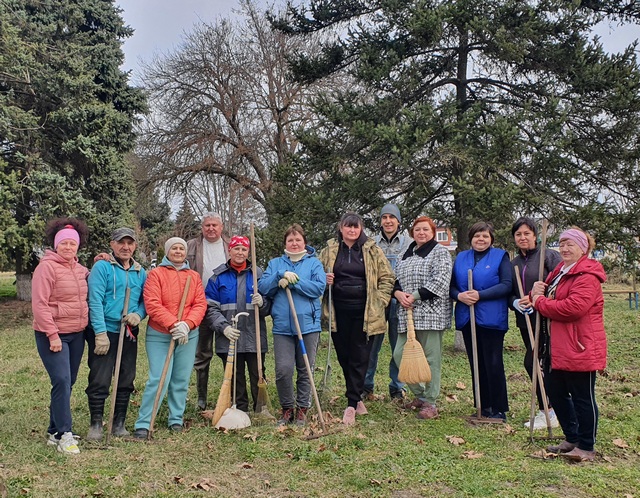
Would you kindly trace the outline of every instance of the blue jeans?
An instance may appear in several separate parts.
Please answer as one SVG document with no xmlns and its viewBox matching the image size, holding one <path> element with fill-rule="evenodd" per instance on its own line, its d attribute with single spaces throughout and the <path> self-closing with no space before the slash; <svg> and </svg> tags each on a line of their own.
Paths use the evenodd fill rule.
<svg viewBox="0 0 640 498">
<path fill-rule="evenodd" d="M 392 356 L 396 346 L 398 335 L 397 299 L 392 298 L 386 310 L 389 340 L 391 348 L 391 359 L 389 363 L 389 376 L 390 380 L 389 387 L 389 394 L 392 396 L 397 395 L 402 393 L 404 389 L 404 384 L 398 380 L 398 366 Z M 380 334 L 373 337 L 373 343 L 368 366 L 365 378 L 364 389 L 365 393 L 374 393 L 374 380 L 378 362 L 378 358 L 384 339 L 384 334 Z"/>
<path fill-rule="evenodd" d="M 84 336 L 82 331 L 73 333 L 59 334 L 62 344 L 62 351 L 53 353 L 50 349 L 50 343 L 45 333 L 35 330 L 35 338 L 38 352 L 50 378 L 51 384 L 50 417 L 48 434 L 61 434 L 72 431 L 72 417 L 70 403 L 71 392 L 76 380 L 84 349 Z"/>
</svg>

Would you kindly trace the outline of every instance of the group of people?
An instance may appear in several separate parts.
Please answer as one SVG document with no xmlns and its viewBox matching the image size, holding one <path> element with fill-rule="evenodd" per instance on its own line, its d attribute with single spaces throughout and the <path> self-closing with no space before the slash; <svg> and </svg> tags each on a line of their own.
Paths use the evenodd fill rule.
<svg viewBox="0 0 640 498">
<path fill-rule="evenodd" d="M 149 315 L 145 343 L 150 369 L 133 437 L 147 438 L 163 366 L 172 340 L 175 347 L 161 397 L 168 392 L 170 430 L 181 431 L 192 368 L 196 370 L 198 408 L 207 409 L 209 368 L 213 352 L 226 364 L 230 342 L 234 342 L 237 409 L 256 410 L 259 378 L 264 377 L 265 354 L 267 353 L 266 315 L 272 315 L 275 382 L 281 408 L 277 424 L 304 425 L 311 405 L 312 383 L 306 367 L 305 354 L 313 370 L 321 332 L 321 319 L 331 315 L 331 337 L 344 375 L 346 404 L 342 423 L 353 426 L 357 416 L 367 415 L 364 402 L 373 398 L 378 357 L 387 330 L 393 354 L 389 366 L 389 395 L 406 409 L 416 410 L 418 419 L 438 418 L 443 333 L 451 327 L 452 302 L 455 302 L 455 327 L 462 331 L 474 385 L 479 387 L 479 399 L 474 399 L 483 417 L 505 420 L 509 408 L 502 345 L 508 328 L 508 309 L 514 310 L 525 347 L 525 367 L 530 376 L 535 375 L 533 351 L 526 316 L 535 322 L 536 312 L 542 317 L 539 352 L 552 424 L 560 424 L 567 440 L 550 449 L 575 460 L 593 460 L 598 411 L 594 396 L 595 373 L 607 365 L 601 284 L 607 277 L 599 263 L 588 257 L 594 246 L 593 238 L 575 227 L 560 233 L 560 251 L 545 251 L 544 264 L 540 266 L 541 248 L 537 245 L 537 223 L 528 218 L 519 218 L 512 229 L 518 255 L 511 262 L 506 251 L 493 246 L 493 226 L 480 221 L 469 228 L 470 249 L 457 255 L 454 263 L 446 248 L 437 242 L 434 220 L 421 215 L 410 226 L 407 235 L 400 230 L 402 220 L 398 206 L 387 203 L 380 212 L 381 233 L 369 239 L 359 214 L 347 213 L 340 220 L 334 237 L 319 254 L 308 245 L 304 229 L 295 223 L 283 233 L 284 255 L 271 260 L 264 272 L 249 257 L 250 239 L 240 236 L 223 239 L 223 220 L 215 213 L 205 213 L 202 220 L 202 234 L 188 242 L 174 236 L 166 242 L 163 262 L 148 274 L 132 257 L 136 248 L 135 232 L 127 227 L 113 231 L 110 254 L 99 258 L 90 272 L 79 263 L 75 254 L 86 238 L 86 226 L 79 219 L 53 219 L 47 226 L 47 239 L 54 250 L 47 250 L 33 276 L 34 329 L 39 353 L 52 381 L 49 442 L 64 453 L 79 453 L 71 428 L 70 396 L 86 342 L 89 348 L 89 382 L 87 389 L 91 423 L 87 439 L 102 439 L 104 403 L 108 395 L 118 350 L 119 331 L 125 330 L 112 430 L 114 436 L 126 436 L 125 419 L 135 376 L 139 322 Z M 431 367 L 431 381 L 404 386 L 397 376 L 407 341 L 408 311 L 411 310 L 417 338 Z M 534 429 L 547 426 L 543 410 L 547 400 L 538 388 L 539 414 L 534 419 Z M 517 267 L 525 291 L 521 294 L 514 278 Z M 238 323 L 234 318 L 239 312 L 255 311 Z M 252 403 L 249 402 L 245 372 L 248 371 Z M 260 351 L 256 340 L 256 326 L 260 329 Z M 264 371 L 259 375 L 257 353 Z M 543 278 L 539 278 L 539 266 L 544 268 Z M 408 388 L 414 399 L 404 397 Z"/>
</svg>

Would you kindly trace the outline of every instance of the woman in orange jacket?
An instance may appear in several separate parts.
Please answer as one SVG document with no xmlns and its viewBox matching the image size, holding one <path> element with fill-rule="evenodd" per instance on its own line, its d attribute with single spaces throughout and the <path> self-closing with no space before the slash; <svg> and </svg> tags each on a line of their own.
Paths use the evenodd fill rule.
<svg viewBox="0 0 640 498">
<path fill-rule="evenodd" d="M 198 273 L 190 269 L 186 260 L 187 250 L 187 243 L 179 237 L 172 237 L 165 244 L 165 256 L 161 264 L 149 273 L 144 288 L 144 300 L 149 319 L 146 335 L 146 347 L 149 363 L 149 379 L 146 384 L 134 433 L 134 438 L 147 439 L 155 399 L 162 371 L 171 341 L 177 342 L 164 385 L 162 396 L 168 391 L 168 403 L 169 411 L 168 426 L 173 431 L 180 432 L 183 428 L 183 419 L 190 377 L 194 362 L 199 333 L 198 328 L 205 315 L 207 305 L 201 279 Z M 189 275 L 191 280 L 182 316 L 178 317 L 180 304 Z"/>
</svg>

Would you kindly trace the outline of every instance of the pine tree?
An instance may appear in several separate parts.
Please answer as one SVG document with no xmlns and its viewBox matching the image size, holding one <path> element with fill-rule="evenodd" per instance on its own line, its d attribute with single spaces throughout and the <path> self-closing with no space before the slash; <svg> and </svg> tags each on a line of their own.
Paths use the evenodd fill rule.
<svg viewBox="0 0 640 498">
<path fill-rule="evenodd" d="M 557 225 L 576 224 L 596 231 L 603 240 L 631 241 L 638 232 L 640 93 L 640 72 L 633 45 L 620 54 L 607 54 L 591 31 L 599 22 L 639 22 L 640 4 L 630 1 L 568 2 L 556 0 L 534 1 L 417 0 L 403 1 L 316 0 L 307 7 L 292 7 L 271 22 L 279 29 L 296 37 L 318 34 L 326 39 L 320 54 L 302 53 L 291 63 L 297 80 L 309 82 L 346 71 L 355 81 L 315 102 L 322 122 L 303 136 L 305 166 L 317 173 L 312 182 L 291 186 L 301 199 L 322 192 L 327 213 L 341 202 L 371 214 L 388 199 L 402 203 L 409 216 L 424 212 L 457 228 L 457 239 L 464 249 L 468 225 L 479 219 L 493 221 L 505 241 L 514 216 L 525 214 L 550 217 Z"/>
<path fill-rule="evenodd" d="M 106 246 L 110 232 L 115 226 L 132 222 L 133 180 L 122 155 L 134 145 L 132 125 L 136 114 L 145 110 L 142 92 L 128 85 L 128 75 L 119 69 L 124 57 L 121 48 L 122 39 L 132 34 L 132 30 L 124 25 L 119 10 L 111 0 L 6 0 L 0 15 L 1 30 L 8 35 L 0 38 L 0 139 L 3 144 L 8 171 L 16 173 L 19 189 L 13 192 L 16 201 L 10 207 L 17 224 L 5 253 L 6 258 L 15 261 L 20 297 L 26 297 L 32 270 L 37 262 L 33 248 L 41 245 L 44 223 L 50 217 L 60 215 L 80 216 L 90 225 L 90 245 L 86 255 Z"/>
</svg>

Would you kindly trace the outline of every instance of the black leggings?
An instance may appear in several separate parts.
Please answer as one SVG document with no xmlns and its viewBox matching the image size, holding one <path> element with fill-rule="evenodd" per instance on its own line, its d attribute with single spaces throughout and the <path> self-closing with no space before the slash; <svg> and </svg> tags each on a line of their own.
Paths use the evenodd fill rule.
<svg viewBox="0 0 640 498">
<path fill-rule="evenodd" d="M 364 309 L 341 308 L 336 306 L 336 332 L 331 334 L 335 346 L 336 354 L 344 375 L 346 386 L 346 396 L 348 400 L 348 406 L 355 408 L 361 399 L 373 341 L 369 340 L 364 330 Z"/>
</svg>

